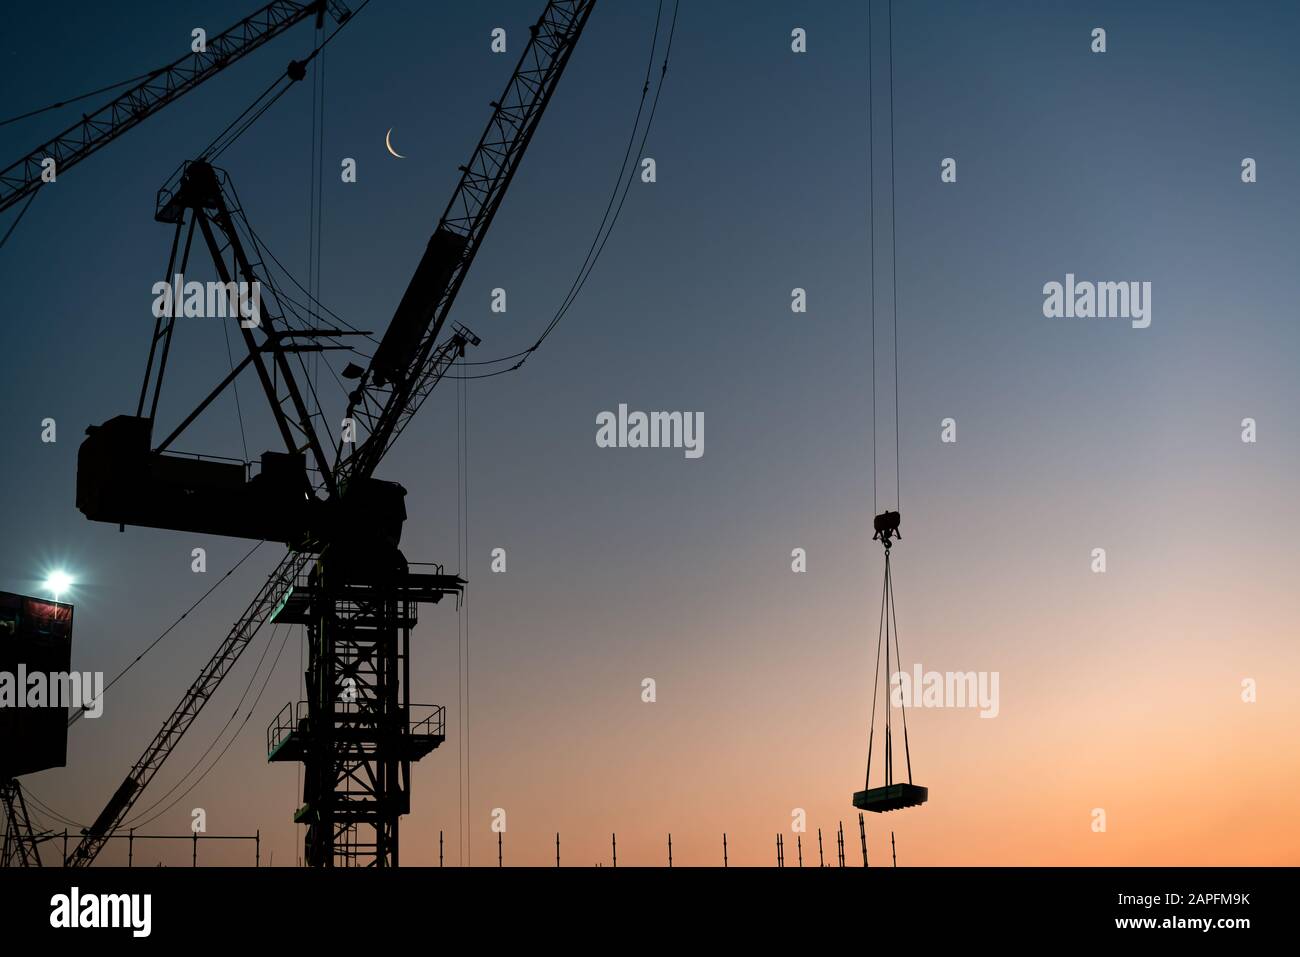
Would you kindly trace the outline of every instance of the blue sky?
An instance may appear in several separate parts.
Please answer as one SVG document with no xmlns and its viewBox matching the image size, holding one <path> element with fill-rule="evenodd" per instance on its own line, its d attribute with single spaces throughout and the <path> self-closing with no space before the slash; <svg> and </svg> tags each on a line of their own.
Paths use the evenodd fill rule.
<svg viewBox="0 0 1300 957">
<path fill-rule="evenodd" d="M 613 239 L 571 313 L 522 371 L 469 385 L 474 822 L 505 805 L 541 832 L 635 830 L 640 815 L 770 833 L 799 804 L 832 821 L 860 769 L 879 558 L 871 545 L 871 295 L 877 310 L 882 505 L 894 504 L 891 281 L 896 267 L 904 546 L 896 587 L 922 662 L 1023 673 L 1048 702 L 1047 662 L 1087 660 L 1119 609 L 1152 624 L 1239 545 L 1237 575 L 1201 617 L 1227 623 L 1243 605 L 1270 623 L 1293 611 L 1281 589 L 1294 576 L 1297 247 L 1296 6 L 1287 4 L 898 3 L 894 15 L 894 224 L 890 224 L 886 4 L 874 3 L 875 167 L 868 158 L 868 30 L 863 3 L 683 3 L 666 86 L 646 152 L 657 160 L 657 183 L 634 183 Z M 64 563 L 78 574 L 76 662 L 113 675 L 247 550 L 248 543 L 90 524 L 73 507 L 76 450 L 83 427 L 134 408 L 152 324 L 150 287 L 164 272 L 171 231 L 151 219 L 156 190 L 312 42 L 304 24 L 68 172 L 39 196 L 0 258 L 4 347 L 1 589 L 29 592 L 45 564 Z M 542 4 L 373 1 L 327 50 L 322 300 L 358 327 L 383 330 Z M 613 185 L 640 94 L 656 4 L 599 5 L 451 315 L 483 336 L 479 359 L 511 353 L 533 341 L 571 285 Z M 1 40 L 0 101 L 9 115 L 141 72 L 181 54 L 195 25 L 216 31 L 247 12 L 240 3 L 187 2 L 16 8 Z M 72 735 L 69 767 L 32 782 L 43 799 L 83 821 L 98 810 L 277 557 L 268 545 L 121 686 L 127 699 Z M 307 270 L 312 88 L 303 82 L 222 157 L 255 228 L 302 281 Z M 214 831 L 264 830 L 289 860 L 296 845 L 292 771 L 261 760 L 261 731 L 297 687 L 294 634 L 254 718 L 215 772 L 157 826 L 183 827 L 191 804 L 211 805 Z M 407 557 L 456 563 L 456 392 L 441 388 L 379 471 L 408 487 Z M 1043 318 L 1041 287 L 1067 275 L 1153 283 L 1152 326 Z M 707 454 L 596 448 L 596 415 L 619 406 L 704 412 Z M 180 340 L 162 406 L 173 423 L 227 368 L 221 336 L 200 326 Z M 427 613 L 416 648 L 418 700 L 456 700 L 455 612 Z M 420 766 L 415 787 L 421 834 L 456 824 L 457 764 L 451 743 Z M 250 657 L 159 780 L 166 790 L 218 731 L 254 668 Z M 233 403 L 218 405 L 186 449 L 239 455 Z M 76 117 L 63 112 L 0 128 L 4 155 L 17 157 Z M 252 455 L 276 440 L 251 380 L 242 395 Z M 1086 576 L 1089 549 L 1109 545 L 1118 593 L 1100 600 Z M 1295 669 L 1280 636 L 1269 632 L 1246 668 Z M 653 719 L 636 710 L 643 675 L 667 689 Z M 1243 457 L 1239 421 L 1258 419 L 1262 440 Z M 874 291 L 868 209 L 873 167 L 877 223 Z M 508 548 L 509 573 L 488 575 L 489 550 Z M 972 739 L 963 746 L 1006 756 L 1017 744 Z M 208 548 L 209 575 L 190 572 L 190 548 Z M 493 56 L 488 34 L 506 27 L 512 52 Z M 791 548 L 808 549 L 808 576 L 790 574 Z M 1044 646 L 1043 632 L 1065 621 L 1079 633 Z M 939 443 L 940 420 L 956 417 L 959 443 Z M 510 293 L 505 317 L 488 311 L 493 287 Z M 340 158 L 358 160 L 358 183 L 339 182 Z M 808 290 L 808 313 L 790 313 L 791 288 Z M 1241 183 L 1241 158 L 1258 160 L 1259 182 Z M 793 27 L 808 30 L 808 53 L 790 53 Z M 1107 28 L 1108 52 L 1089 52 L 1093 27 Z M 930 748 L 948 755 L 944 725 L 932 724 Z M 43 418 L 57 419 L 58 443 L 39 442 Z M 940 183 L 942 158 L 957 159 L 957 183 Z M 938 839 L 927 860 L 954 861 Z M 1163 634 L 1176 658 L 1186 633 Z M 386 130 L 407 160 L 384 152 Z"/>
</svg>

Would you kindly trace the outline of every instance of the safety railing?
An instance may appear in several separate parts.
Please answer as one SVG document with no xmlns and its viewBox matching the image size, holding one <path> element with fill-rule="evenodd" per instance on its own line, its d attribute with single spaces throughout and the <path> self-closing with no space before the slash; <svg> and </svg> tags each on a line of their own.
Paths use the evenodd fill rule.
<svg viewBox="0 0 1300 957">
<path fill-rule="evenodd" d="M 276 750 L 289 736 L 297 731 L 306 719 L 308 711 L 308 702 L 304 701 L 287 703 L 267 728 L 267 755 L 273 754 Z"/>
<path fill-rule="evenodd" d="M 309 709 L 307 700 L 287 703 L 267 727 L 267 755 L 272 754 L 293 734 L 303 728 L 308 717 Z M 408 711 L 407 733 L 414 737 L 445 737 L 446 725 L 446 706 L 427 704 L 411 704 Z"/>
<path fill-rule="evenodd" d="M 445 737 L 445 719 L 446 711 L 445 706 L 413 704 L 409 706 L 410 713 L 409 733 L 413 736 L 434 736 Z"/>
</svg>

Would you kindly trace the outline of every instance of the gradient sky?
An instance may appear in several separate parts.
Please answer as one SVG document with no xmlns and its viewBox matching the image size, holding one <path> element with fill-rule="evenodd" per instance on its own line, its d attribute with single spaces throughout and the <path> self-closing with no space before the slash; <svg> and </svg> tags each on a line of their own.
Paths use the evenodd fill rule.
<svg viewBox="0 0 1300 957">
<path fill-rule="evenodd" d="M 931 788 L 927 806 L 868 820 L 871 855 L 883 862 L 893 828 L 902 864 L 1300 864 L 1296 611 L 1300 257 L 1300 66 L 1293 49 L 1300 13 L 1291 3 L 1024 3 L 899 2 L 893 24 L 903 539 L 894 556 L 903 661 L 936 670 L 999 672 L 1001 714 L 915 709 L 908 715 L 916 782 Z M 863 3 L 686 3 L 650 144 L 659 182 L 633 185 L 613 239 L 573 310 L 521 372 L 469 384 L 470 680 L 469 816 L 475 864 L 496 864 L 491 809 L 507 810 L 507 863 L 549 864 L 560 830 L 566 864 L 605 862 L 616 830 L 620 864 L 663 864 L 670 830 L 676 864 L 718 864 L 725 830 L 732 864 L 769 864 L 796 807 L 828 835 L 844 820 L 851 864 L 860 862 L 851 793 L 862 787 L 882 558 L 872 534 L 867 15 Z M 31 593 L 47 565 L 65 563 L 78 577 L 74 664 L 114 675 L 248 549 L 247 542 L 88 523 L 74 507 L 75 456 L 84 426 L 133 409 L 172 232 L 151 220 L 155 191 L 312 42 L 303 24 L 156 116 L 44 189 L 0 257 L 3 350 L 0 589 Z M 374 0 L 328 49 L 322 300 L 357 326 L 383 330 L 542 2 Z M 598 6 L 452 314 L 482 336 L 481 359 L 530 344 L 567 291 L 604 209 L 638 101 L 656 6 L 649 1 Z M 264 762 L 264 728 L 299 686 L 300 633 L 264 631 L 136 808 L 153 805 L 197 762 L 251 685 L 239 724 L 285 639 L 284 651 L 252 716 L 214 771 L 146 830 L 187 833 L 191 807 L 206 808 L 210 833 L 263 833 L 263 863 L 291 864 L 300 852 L 295 770 Z M 223 30 L 254 3 L 141 2 L 122 12 L 86 2 L 10 10 L 0 45 L 0 112 L 10 116 L 155 67 L 185 51 L 192 26 Z M 72 730 L 68 766 L 27 779 L 38 798 L 81 823 L 95 816 L 279 556 L 268 544 L 109 694 L 104 717 Z M 306 280 L 312 89 L 304 82 L 222 157 L 255 229 Z M 439 827 L 458 860 L 457 613 L 427 607 L 415 639 L 413 700 L 448 704 L 452 738 L 414 771 L 413 815 L 403 820 L 403 863 L 436 864 Z M 408 487 L 407 558 L 457 564 L 455 389 L 438 390 L 379 472 Z M 885 4 L 875 3 L 877 290 L 882 461 L 879 505 L 894 505 Z M 1070 271 L 1082 279 L 1151 281 L 1153 324 L 1043 318 L 1041 287 Z M 618 406 L 704 412 L 706 454 L 596 448 L 595 415 Z M 195 324 L 178 343 L 161 417 L 175 423 L 227 367 L 218 327 Z M 5 163 L 76 119 L 76 108 L 0 128 Z M 225 400 L 183 447 L 240 455 L 233 403 Z M 242 394 L 252 453 L 275 445 L 251 379 Z M 251 851 L 211 847 L 205 861 L 250 864 Z M 488 52 L 492 27 L 509 30 L 511 54 Z M 137 858 L 187 864 L 184 845 Z M 487 573 L 493 547 L 508 549 L 508 574 Z M 359 160 L 359 183 L 338 182 L 343 156 Z M 1109 53 L 1088 52 L 1092 27 L 1107 28 Z M 190 572 L 190 548 L 208 549 L 208 575 Z M 487 309 L 494 286 L 510 293 L 505 317 Z M 809 313 L 790 313 L 792 287 L 808 289 Z M 792 27 L 808 30 L 809 53 L 790 53 Z M 958 443 L 939 443 L 940 420 L 957 419 Z M 1240 183 L 1244 156 L 1259 161 L 1259 183 Z M 958 183 L 940 183 L 939 162 L 957 158 Z M 1259 421 L 1258 444 L 1239 441 L 1245 416 Z M 808 550 L 808 574 L 790 572 L 793 547 Z M 58 443 L 40 443 L 44 417 L 58 420 Z M 1107 549 L 1108 573 L 1090 572 L 1094 547 Z M 1239 700 L 1245 677 L 1258 680 L 1258 703 Z M 658 681 L 657 703 L 639 700 L 645 676 Z M 1090 830 L 1095 807 L 1107 810 L 1107 833 Z M 383 151 L 389 126 L 404 162 Z"/>
</svg>

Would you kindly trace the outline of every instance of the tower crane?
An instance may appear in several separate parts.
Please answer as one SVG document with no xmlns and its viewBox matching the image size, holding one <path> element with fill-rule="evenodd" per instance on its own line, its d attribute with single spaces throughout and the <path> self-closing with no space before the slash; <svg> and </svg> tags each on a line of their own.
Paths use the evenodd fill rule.
<svg viewBox="0 0 1300 957">
<path fill-rule="evenodd" d="M 327 10 L 340 26 L 351 17 L 349 9 L 339 0 L 274 0 L 230 28 L 206 40 L 202 51 L 195 51 L 153 71 L 135 85 L 0 172 L 0 212 L 33 195 L 44 184 L 45 161 L 54 160 L 56 173 L 62 173 L 238 60 L 310 16 L 315 16 L 319 27 Z M 291 61 L 285 74 L 292 80 L 301 80 L 306 73 L 301 62 Z"/>
<path fill-rule="evenodd" d="M 305 861 L 311 866 L 398 864 L 398 818 L 409 811 L 409 767 L 444 740 L 443 709 L 410 704 L 407 648 L 418 604 L 462 595 L 466 580 L 442 572 L 413 572 L 398 547 L 405 514 L 403 486 L 373 477 L 384 455 L 452 364 L 480 339 L 457 322 L 443 335 L 451 307 L 594 7 L 596 0 L 551 0 L 530 30 L 530 39 L 491 117 L 366 369 L 344 370 L 357 383 L 349 395 L 344 430 L 337 439 L 319 436 L 289 359 L 351 334 L 343 329 L 293 329 L 271 295 L 254 327 L 239 326 L 248 354 L 174 430 L 156 440 L 158 398 L 174 331 L 175 309 L 157 319 L 137 411 L 89 428 L 78 455 L 77 505 L 90 520 L 284 542 L 287 551 L 67 860 L 69 866 L 88 866 L 95 858 L 265 622 L 306 624 L 309 647 L 306 700 L 286 707 L 268 729 L 268 760 L 304 762 L 303 802 L 293 817 L 307 826 Z M 204 160 L 193 160 L 160 192 L 155 219 L 175 226 L 167 275 L 184 271 L 197 234 L 223 284 L 259 281 L 265 274 L 256 239 L 227 175 Z M 168 453 L 173 442 L 243 370 L 252 367 L 265 393 L 286 449 L 263 453 L 257 475 L 241 464 Z"/>
</svg>

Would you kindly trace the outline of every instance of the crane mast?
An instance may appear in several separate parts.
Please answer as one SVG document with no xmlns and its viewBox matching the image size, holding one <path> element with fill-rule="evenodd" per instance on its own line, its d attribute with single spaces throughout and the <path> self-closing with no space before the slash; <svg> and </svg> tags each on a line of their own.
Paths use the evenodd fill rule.
<svg viewBox="0 0 1300 957">
<path fill-rule="evenodd" d="M 78 507 L 92 520 L 284 541 L 290 548 L 68 859 L 70 866 L 90 865 L 264 623 L 304 624 L 308 634 L 307 700 L 287 705 L 267 731 L 267 759 L 305 764 L 303 800 L 294 820 L 307 826 L 305 857 L 308 865 L 398 865 L 398 818 L 409 811 L 409 766 L 438 746 L 445 736 L 445 711 L 409 702 L 409 641 L 419 604 L 461 597 L 466 581 L 441 569 L 413 572 L 398 547 L 405 511 L 402 486 L 373 478 L 376 466 L 435 386 L 478 337 L 460 325 L 438 342 L 457 294 L 595 4 L 595 0 L 551 0 L 530 32 L 529 42 L 441 218 L 367 370 L 349 396 L 348 415 L 358 425 L 355 449 L 331 440 L 336 456 L 332 474 L 322 463 L 320 483 L 307 482 L 304 450 L 320 461 L 321 452 L 284 355 L 310 349 L 270 317 L 259 343 L 245 335 L 249 356 L 160 445 L 153 446 L 154 414 L 171 335 L 170 316 L 158 319 L 137 416 L 120 416 L 89 431 L 78 457 Z M 263 455 L 262 473 L 245 483 L 228 465 L 165 454 L 170 443 L 247 366 L 259 367 L 268 354 L 294 403 L 289 415 L 276 391 L 266 392 L 288 449 Z M 256 279 L 262 264 L 237 239 L 244 215 L 222 172 L 197 159 L 185 165 L 175 188 L 164 188 L 155 219 L 176 225 L 168 274 L 173 270 L 187 216 L 192 236 L 196 222 L 223 282 L 235 276 Z M 157 350 L 161 357 L 148 416 L 143 413 Z M 296 334 L 334 336 L 337 329 Z"/>
<path fill-rule="evenodd" d="M 275 0 L 221 33 L 205 40 L 205 50 L 193 52 L 148 74 L 145 79 L 0 172 L 0 212 L 40 189 L 46 160 L 53 159 L 59 175 L 233 63 L 311 15 L 322 17 L 327 8 L 335 21 L 342 24 L 351 14 L 340 0 Z M 294 78 L 294 64 L 290 63 L 289 75 Z"/>
</svg>

